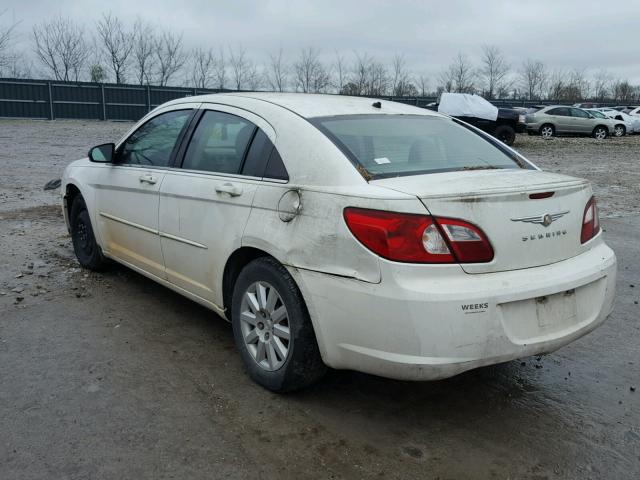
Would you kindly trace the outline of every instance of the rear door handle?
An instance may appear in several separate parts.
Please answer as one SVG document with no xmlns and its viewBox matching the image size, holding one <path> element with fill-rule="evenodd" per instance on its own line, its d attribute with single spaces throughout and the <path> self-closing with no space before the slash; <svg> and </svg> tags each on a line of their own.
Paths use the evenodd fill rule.
<svg viewBox="0 0 640 480">
<path fill-rule="evenodd" d="M 151 185 L 155 184 L 157 181 L 157 179 L 150 174 L 144 174 L 139 177 L 140 184 L 141 183 L 147 183 Z"/>
<path fill-rule="evenodd" d="M 226 183 L 215 187 L 215 191 L 219 194 L 227 194 L 232 197 L 240 196 L 243 192 L 242 188 L 236 186 L 230 183 Z"/>
</svg>

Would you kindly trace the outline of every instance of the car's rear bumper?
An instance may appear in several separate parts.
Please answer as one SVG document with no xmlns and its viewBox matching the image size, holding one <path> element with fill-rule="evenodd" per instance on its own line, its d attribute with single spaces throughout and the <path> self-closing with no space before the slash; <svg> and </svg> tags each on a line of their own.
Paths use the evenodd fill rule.
<svg viewBox="0 0 640 480">
<path fill-rule="evenodd" d="M 476 367 L 503 362 L 520 357 L 550 352 L 590 332 L 605 320 L 613 306 L 616 270 L 616 260 L 614 252 L 601 242 L 582 255 L 555 264 L 515 271 L 484 274 L 466 274 L 461 269 L 430 267 L 428 274 L 424 267 L 382 262 L 382 283 L 375 284 L 309 271 L 290 268 L 307 302 L 324 360 L 330 367 L 355 370 L 397 379 L 422 380 L 445 378 Z"/>
</svg>

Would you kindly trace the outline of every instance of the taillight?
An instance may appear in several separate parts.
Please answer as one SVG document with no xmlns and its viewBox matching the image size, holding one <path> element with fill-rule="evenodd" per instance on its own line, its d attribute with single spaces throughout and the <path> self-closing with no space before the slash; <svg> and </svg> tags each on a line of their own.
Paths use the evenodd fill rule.
<svg viewBox="0 0 640 480">
<path fill-rule="evenodd" d="M 344 211 L 344 218 L 351 232 L 361 243 L 375 253 L 387 259 L 400 262 L 421 263 L 470 263 L 487 262 L 493 259 L 493 250 L 484 233 L 477 227 L 461 220 L 395 212 L 348 207 Z"/>
<path fill-rule="evenodd" d="M 581 243 L 585 243 L 597 235 L 600 230 L 598 209 L 595 198 L 592 196 L 586 205 L 583 217 L 581 236 Z"/>
</svg>

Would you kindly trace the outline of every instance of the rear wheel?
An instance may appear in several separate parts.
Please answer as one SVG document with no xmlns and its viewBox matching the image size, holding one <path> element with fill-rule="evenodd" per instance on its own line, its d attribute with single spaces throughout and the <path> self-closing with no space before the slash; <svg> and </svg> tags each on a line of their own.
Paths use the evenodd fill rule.
<svg viewBox="0 0 640 480">
<path fill-rule="evenodd" d="M 626 129 L 624 125 L 619 124 L 615 126 L 614 131 L 614 136 L 617 137 L 621 137 L 625 135 L 626 135 Z"/>
<path fill-rule="evenodd" d="M 322 361 L 311 321 L 301 293 L 288 271 L 272 257 L 262 257 L 251 262 L 241 272 L 234 287 L 232 302 L 232 323 L 235 343 L 240 353 L 249 375 L 254 381 L 266 388 L 275 392 L 286 392 L 303 388 L 319 380 L 326 371 L 326 367 Z"/>
<path fill-rule="evenodd" d="M 84 200 L 79 194 L 73 201 L 70 214 L 71 235 L 74 251 L 79 262 L 82 267 L 92 270 L 101 270 L 107 262 L 95 238 L 87 208 Z"/>
<path fill-rule="evenodd" d="M 554 136 L 555 134 L 555 128 L 550 124 L 546 124 L 542 126 L 541 126 L 539 131 L 541 136 L 544 138 L 550 138 Z"/>
<path fill-rule="evenodd" d="M 598 126 L 592 131 L 592 136 L 597 139 L 603 139 L 607 138 L 608 134 L 608 130 L 604 127 L 602 126 Z"/>
<path fill-rule="evenodd" d="M 499 125 L 494 132 L 494 137 L 495 137 L 504 143 L 510 146 L 514 143 L 516 137 L 516 133 L 514 128 L 509 125 Z"/>
</svg>

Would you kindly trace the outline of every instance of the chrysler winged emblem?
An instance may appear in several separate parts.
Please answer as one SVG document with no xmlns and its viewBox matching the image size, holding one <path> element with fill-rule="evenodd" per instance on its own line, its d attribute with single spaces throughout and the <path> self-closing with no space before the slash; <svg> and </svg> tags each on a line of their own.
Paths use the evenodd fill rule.
<svg viewBox="0 0 640 480">
<path fill-rule="evenodd" d="M 516 218 L 511 219 L 512 221 L 517 222 L 522 222 L 538 224 L 548 227 L 550 225 L 556 220 L 570 212 L 568 211 L 560 212 L 535 216 Z"/>
</svg>

